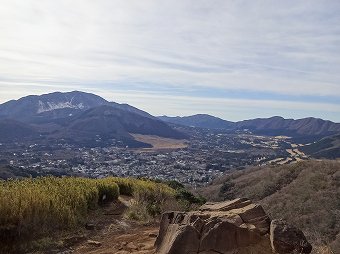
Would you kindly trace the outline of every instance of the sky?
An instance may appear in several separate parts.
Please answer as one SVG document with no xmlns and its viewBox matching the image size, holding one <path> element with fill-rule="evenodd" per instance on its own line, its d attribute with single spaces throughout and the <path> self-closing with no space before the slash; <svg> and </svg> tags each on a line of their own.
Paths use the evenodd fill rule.
<svg viewBox="0 0 340 254">
<path fill-rule="evenodd" d="M 94 0 L 0 0 L 0 103 L 32 94 L 41 94 L 57 91 L 69 91 L 78 90 L 97 94 L 111 101 L 130 104 L 154 115 L 182 116 L 200 113 L 211 114 L 231 121 L 278 115 L 288 118 L 318 117 L 340 123 L 340 1 L 332 0 L 306 1 L 288 0 L 246 1 L 238 0 Z"/>
</svg>

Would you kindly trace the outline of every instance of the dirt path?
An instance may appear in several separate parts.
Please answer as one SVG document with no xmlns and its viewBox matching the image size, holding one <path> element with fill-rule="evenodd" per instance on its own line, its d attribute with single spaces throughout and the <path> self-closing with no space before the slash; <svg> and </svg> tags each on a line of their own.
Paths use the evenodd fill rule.
<svg viewBox="0 0 340 254">
<path fill-rule="evenodd" d="M 111 253 L 124 254 L 132 253 L 149 254 L 155 253 L 154 245 L 158 232 L 158 224 L 154 223 L 151 225 L 142 225 L 136 222 L 125 219 L 123 215 L 124 212 L 128 207 L 131 198 L 125 197 L 120 197 L 118 201 L 108 205 L 90 214 L 87 226 L 88 229 L 80 236 L 71 236 L 76 240 L 70 244 L 67 251 L 61 253 L 69 253 L 82 254 L 86 253 L 101 254 L 107 254 Z"/>
<path fill-rule="evenodd" d="M 136 253 L 145 254 L 150 254 L 155 253 L 154 246 L 155 238 L 158 232 L 158 228 L 152 227 L 141 227 L 132 229 L 128 232 L 119 234 L 111 233 L 93 238 L 89 241 L 96 240 L 92 242 L 87 241 L 77 246 L 72 253 L 83 254 L 83 253 L 100 254 L 107 254 L 111 253 L 122 254 Z M 97 246 L 97 241 L 101 244 Z"/>
</svg>

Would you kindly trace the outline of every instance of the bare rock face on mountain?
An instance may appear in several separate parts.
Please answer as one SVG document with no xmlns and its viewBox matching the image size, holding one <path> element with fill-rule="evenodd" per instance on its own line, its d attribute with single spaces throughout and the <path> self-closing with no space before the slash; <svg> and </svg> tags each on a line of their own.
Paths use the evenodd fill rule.
<svg viewBox="0 0 340 254">
<path fill-rule="evenodd" d="M 272 220 L 270 228 L 270 239 L 272 247 L 277 253 L 292 253 L 294 250 L 298 253 L 310 253 L 313 247 L 309 244 L 302 231 L 293 226 L 289 225 L 283 220 Z"/>
<path fill-rule="evenodd" d="M 202 206 L 198 211 L 186 212 L 168 212 L 163 214 L 161 221 L 159 234 L 155 243 L 158 254 L 190 254 L 197 253 L 204 254 L 223 253 L 227 254 L 231 253 L 248 254 L 252 253 L 265 254 L 272 253 L 269 237 L 270 224 L 270 220 L 260 205 L 254 204 L 249 199 L 235 199 L 235 200 L 216 203 L 208 203 Z"/>
</svg>

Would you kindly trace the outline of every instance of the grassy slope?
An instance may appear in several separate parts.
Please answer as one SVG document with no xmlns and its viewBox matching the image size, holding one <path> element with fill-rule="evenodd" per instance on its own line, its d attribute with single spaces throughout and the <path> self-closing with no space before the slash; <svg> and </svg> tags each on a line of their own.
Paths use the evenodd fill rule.
<svg viewBox="0 0 340 254">
<path fill-rule="evenodd" d="M 209 197 L 214 200 L 228 199 L 236 197 L 247 197 L 262 204 L 267 212 L 274 218 L 283 218 L 302 229 L 306 234 L 310 240 L 316 244 L 320 244 L 320 241 L 329 242 L 333 242 L 333 244 L 339 244 L 340 220 L 340 161 L 308 161 L 290 165 L 275 166 L 262 168 L 254 168 L 238 172 L 235 172 L 224 178 L 220 179 L 201 191 L 204 196 Z"/>
</svg>

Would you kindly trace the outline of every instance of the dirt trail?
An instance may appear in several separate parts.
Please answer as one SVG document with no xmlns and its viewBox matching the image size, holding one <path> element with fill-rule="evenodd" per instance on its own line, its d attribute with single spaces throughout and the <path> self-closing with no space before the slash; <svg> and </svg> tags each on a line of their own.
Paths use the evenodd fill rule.
<svg viewBox="0 0 340 254">
<path fill-rule="evenodd" d="M 93 227 L 90 229 L 85 231 L 85 235 L 75 242 L 69 246 L 68 251 L 62 253 L 69 253 L 82 254 L 86 253 L 99 254 L 107 254 L 111 253 L 124 254 L 132 253 L 149 254 L 155 253 L 154 244 L 158 231 L 158 224 L 155 223 L 151 225 L 142 225 L 132 221 L 123 218 L 123 214 L 130 202 L 130 199 L 126 197 L 120 197 L 118 201 L 94 212 L 89 217 L 88 227 Z M 72 236 L 77 240 L 77 236 Z"/>
<path fill-rule="evenodd" d="M 158 232 L 158 229 L 154 227 L 144 227 L 140 228 L 133 228 L 130 232 L 122 233 L 108 233 L 108 234 L 92 238 L 90 238 L 100 242 L 101 246 L 96 246 L 93 241 L 92 244 L 88 243 L 87 241 L 77 246 L 72 253 L 83 254 L 83 253 L 100 254 L 107 254 L 111 253 L 122 254 L 135 253 L 146 254 L 150 254 L 155 253 L 154 247 L 155 237 Z"/>
</svg>

